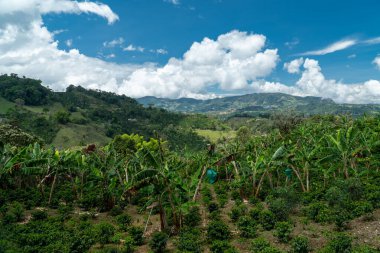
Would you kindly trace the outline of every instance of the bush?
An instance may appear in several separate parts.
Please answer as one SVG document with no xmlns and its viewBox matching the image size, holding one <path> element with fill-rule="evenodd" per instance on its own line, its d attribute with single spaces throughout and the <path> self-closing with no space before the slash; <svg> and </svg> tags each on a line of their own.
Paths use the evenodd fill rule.
<svg viewBox="0 0 380 253">
<path fill-rule="evenodd" d="M 104 245 L 110 242 L 111 242 L 111 238 L 113 237 L 115 233 L 115 229 L 111 224 L 107 223 L 101 223 L 96 226 L 96 237 L 98 242 L 102 245 Z"/>
<path fill-rule="evenodd" d="M 48 213 L 44 210 L 35 210 L 31 213 L 32 217 L 32 220 L 35 221 L 39 220 L 43 220 L 47 219 L 48 215 Z"/>
<path fill-rule="evenodd" d="M 230 239 L 231 235 L 231 233 L 228 226 L 222 221 L 218 220 L 214 220 L 209 223 L 207 230 L 207 237 L 209 241 L 220 240 L 226 240 Z"/>
<path fill-rule="evenodd" d="M 210 213 L 211 213 L 215 211 L 219 210 L 219 207 L 217 203 L 213 202 L 211 202 L 210 204 L 209 202 L 208 209 Z"/>
<path fill-rule="evenodd" d="M 328 249 L 335 253 L 348 253 L 352 252 L 352 239 L 347 235 L 343 233 L 337 233 L 333 238 L 328 244 Z"/>
<path fill-rule="evenodd" d="M 260 217 L 260 212 L 261 214 L 262 210 L 258 208 L 254 208 L 249 211 L 249 215 L 253 220 L 258 221 L 259 221 Z"/>
<path fill-rule="evenodd" d="M 290 236 L 293 230 L 293 226 L 291 223 L 287 222 L 277 222 L 275 226 L 275 230 L 274 234 L 279 240 L 281 242 L 285 243 L 290 241 L 291 236 Z"/>
<path fill-rule="evenodd" d="M 240 206 L 235 206 L 231 209 L 230 216 L 231 220 L 234 222 L 236 222 L 239 218 L 240 217 L 246 214 L 247 210 L 247 207 L 244 205 L 238 205 Z"/>
<path fill-rule="evenodd" d="M 304 208 L 304 212 L 307 217 L 312 220 L 319 223 L 330 222 L 333 216 L 327 206 L 321 202 L 315 202 Z"/>
<path fill-rule="evenodd" d="M 254 221 L 248 216 L 241 216 L 238 221 L 237 226 L 240 232 L 240 236 L 244 238 L 252 238 L 256 237 L 257 234 L 256 229 L 256 225 Z"/>
<path fill-rule="evenodd" d="M 200 208 L 196 206 L 192 206 L 194 207 L 191 207 L 188 213 L 184 215 L 184 225 L 191 227 L 199 226 L 202 219 L 201 220 L 201 215 L 199 209 Z"/>
<path fill-rule="evenodd" d="M 269 242 L 266 239 L 262 238 L 257 238 L 253 240 L 252 239 L 250 250 L 250 252 L 255 253 L 281 253 L 281 251 L 271 246 Z"/>
<path fill-rule="evenodd" d="M 347 228 L 348 221 L 352 218 L 351 217 L 350 215 L 346 210 L 342 209 L 337 209 L 335 212 L 334 217 L 333 215 L 333 220 L 338 231 L 339 230 L 343 230 Z"/>
<path fill-rule="evenodd" d="M 344 207 L 348 200 L 348 194 L 341 189 L 335 186 L 333 186 L 327 190 L 325 194 L 325 198 L 329 206 L 336 207 L 334 206 L 340 207 Z"/>
<path fill-rule="evenodd" d="M 260 237 L 253 240 L 252 239 L 251 246 L 251 252 L 261 252 L 267 248 L 269 248 L 271 246 L 269 242 L 265 239 L 261 237 Z"/>
<path fill-rule="evenodd" d="M 62 220 L 66 220 L 70 218 L 72 213 L 73 213 L 74 208 L 72 206 L 68 205 L 59 205 L 58 210 L 59 215 L 60 213 L 60 217 Z"/>
<path fill-rule="evenodd" d="M 267 210 L 263 210 L 260 214 L 259 216 L 259 220 L 260 224 L 263 228 L 263 229 L 268 231 L 273 229 L 275 225 L 276 221 L 275 216 L 271 211 Z"/>
<path fill-rule="evenodd" d="M 365 214 L 368 214 L 373 212 L 374 211 L 374 207 L 373 206 L 370 202 L 366 201 L 358 201 L 353 203 L 353 214 L 355 217 L 359 217 Z"/>
<path fill-rule="evenodd" d="M 291 209 L 286 200 L 281 198 L 277 198 L 269 201 L 269 209 L 275 216 L 277 221 L 285 221 L 288 219 Z"/>
<path fill-rule="evenodd" d="M 164 252 L 165 249 L 167 244 L 168 239 L 168 235 L 166 233 L 160 232 L 157 232 L 153 233 L 150 241 L 149 244 L 150 247 L 154 253 L 160 253 Z"/>
<path fill-rule="evenodd" d="M 122 252 L 125 253 L 133 253 L 135 250 L 135 243 L 132 237 L 131 236 L 127 236 L 124 240 L 123 243 L 123 247 Z"/>
<path fill-rule="evenodd" d="M 358 246 L 360 247 L 356 247 L 353 251 L 353 253 L 378 253 L 379 251 L 375 249 L 371 248 L 368 246 Z"/>
<path fill-rule="evenodd" d="M 202 247 L 201 249 L 202 243 L 200 239 L 201 237 L 201 232 L 199 229 L 195 228 L 190 228 L 182 231 L 181 231 L 178 242 L 178 249 L 182 252 L 193 252 L 198 253 L 202 252 Z"/>
<path fill-rule="evenodd" d="M 293 239 L 291 243 L 291 252 L 294 253 L 307 253 L 311 251 L 310 245 L 309 244 L 309 240 L 307 237 L 299 236 Z"/>
<path fill-rule="evenodd" d="M 121 230 L 126 231 L 128 227 L 132 224 L 132 217 L 130 215 L 126 214 L 121 214 L 116 217 L 116 219 L 117 223 Z"/>
<path fill-rule="evenodd" d="M 22 205 L 18 202 L 14 202 L 11 204 L 3 207 L 1 211 L 3 214 L 2 220 L 4 224 L 9 224 L 17 222 L 22 222 L 20 221 L 24 220 L 25 215 L 24 214 L 24 209 Z"/>
<path fill-rule="evenodd" d="M 139 227 L 132 226 L 129 230 L 129 235 L 133 238 L 135 245 L 139 246 L 144 244 L 144 240 L 143 235 L 144 231 L 143 228 Z"/>
<path fill-rule="evenodd" d="M 123 209 L 119 206 L 118 205 L 114 206 L 109 212 L 109 215 L 114 216 L 114 217 L 122 214 L 123 213 Z"/>
<path fill-rule="evenodd" d="M 213 241 L 210 247 L 210 251 L 213 253 L 233 253 L 237 252 L 235 248 L 234 247 L 230 245 L 228 241 L 223 241 L 215 240 L 217 241 Z"/>
</svg>

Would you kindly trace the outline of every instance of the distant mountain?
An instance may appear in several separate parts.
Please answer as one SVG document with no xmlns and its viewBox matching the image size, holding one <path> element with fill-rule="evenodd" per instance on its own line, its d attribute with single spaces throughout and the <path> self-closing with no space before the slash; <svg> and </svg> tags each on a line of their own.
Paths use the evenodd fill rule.
<svg viewBox="0 0 380 253">
<path fill-rule="evenodd" d="M 137 101 L 147 107 L 152 106 L 166 109 L 172 111 L 191 113 L 200 113 L 226 115 L 257 116 L 263 115 L 274 112 L 283 111 L 293 111 L 307 115 L 320 114 L 328 114 L 349 113 L 355 115 L 361 115 L 365 113 L 374 114 L 380 114 L 380 105 L 337 104 L 331 99 L 310 96 L 304 97 L 296 96 L 280 93 L 255 93 L 246 95 L 226 97 L 206 100 L 200 100 L 188 98 L 173 99 L 159 98 L 150 96 L 137 99 Z"/>
</svg>

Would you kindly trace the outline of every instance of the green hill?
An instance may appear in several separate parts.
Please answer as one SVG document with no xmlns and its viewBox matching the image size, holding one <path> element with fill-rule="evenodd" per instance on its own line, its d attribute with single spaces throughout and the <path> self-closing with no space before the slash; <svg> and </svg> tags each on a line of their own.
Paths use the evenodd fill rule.
<svg viewBox="0 0 380 253">
<path fill-rule="evenodd" d="M 151 97 L 144 97 L 137 100 L 145 106 L 154 106 L 172 111 L 192 113 L 200 113 L 226 115 L 243 116 L 264 116 L 274 112 L 285 111 L 294 111 L 305 115 L 324 114 L 334 114 L 349 113 L 353 115 L 361 115 L 365 113 L 376 114 L 380 114 L 380 105 L 374 105 L 337 104 L 333 100 L 310 96 L 306 97 L 302 97 L 279 93 L 256 93 L 239 96 L 235 96 L 204 100 L 200 100 L 184 98 L 176 99 L 170 99 Z"/>
<path fill-rule="evenodd" d="M 40 138 L 49 144 L 64 148 L 75 146 L 81 146 L 91 143 L 102 145 L 108 143 L 115 135 L 126 133 L 134 133 L 142 135 L 148 138 L 158 135 L 169 142 L 171 148 L 179 148 L 178 142 L 182 148 L 186 147 L 191 149 L 198 148 L 204 145 L 204 139 L 196 134 L 189 126 L 189 122 L 208 122 L 207 117 L 201 116 L 194 121 L 194 116 L 188 116 L 178 113 L 169 112 L 163 109 L 155 108 L 145 108 L 135 100 L 124 95 L 120 96 L 113 93 L 91 90 L 87 90 L 81 87 L 69 86 L 65 92 L 54 92 L 41 85 L 41 81 L 27 78 L 21 78 L 13 74 L 11 76 L 5 75 L 0 76 L 0 117 L 1 121 L 17 126 L 23 130 Z"/>
</svg>

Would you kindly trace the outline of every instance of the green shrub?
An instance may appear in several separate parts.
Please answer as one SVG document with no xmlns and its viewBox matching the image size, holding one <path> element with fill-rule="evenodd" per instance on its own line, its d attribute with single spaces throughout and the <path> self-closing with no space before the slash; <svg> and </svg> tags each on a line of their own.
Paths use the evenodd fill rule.
<svg viewBox="0 0 380 253">
<path fill-rule="evenodd" d="M 190 208 L 188 213 L 184 215 L 184 225 L 191 227 L 199 226 L 201 222 L 202 218 L 201 217 L 200 211 L 198 206 L 194 206 Z"/>
<path fill-rule="evenodd" d="M 335 253 L 348 253 L 352 252 L 352 239 L 347 235 L 343 233 L 337 233 L 333 238 L 328 244 L 328 249 Z"/>
<path fill-rule="evenodd" d="M 131 236 L 127 236 L 124 240 L 123 243 L 123 247 L 122 252 L 125 253 L 133 253 L 135 250 L 135 243 L 132 237 Z"/>
<path fill-rule="evenodd" d="M 253 220 L 258 221 L 259 221 L 260 215 L 260 214 L 262 211 L 261 209 L 257 208 L 251 208 L 253 209 L 249 210 L 249 215 Z"/>
<path fill-rule="evenodd" d="M 156 232 L 154 233 L 153 233 L 150 242 L 149 240 L 149 245 L 153 252 L 156 253 L 160 253 L 164 252 L 165 249 L 167 244 L 168 239 L 168 235 L 166 233 L 160 232 Z"/>
<path fill-rule="evenodd" d="M 347 202 L 349 197 L 346 191 L 345 193 L 342 189 L 335 186 L 333 186 L 327 190 L 325 194 L 325 198 L 329 206 L 336 207 L 344 207 Z"/>
<path fill-rule="evenodd" d="M 111 238 L 113 237 L 115 233 L 115 229 L 111 224 L 102 222 L 104 223 L 99 223 L 96 227 L 96 237 L 98 242 L 102 245 L 104 245 L 110 242 L 111 242 Z"/>
<path fill-rule="evenodd" d="M 281 198 L 277 198 L 277 199 L 270 200 L 269 205 L 269 209 L 275 216 L 277 221 L 285 221 L 288 219 L 291 209 L 286 200 Z"/>
<path fill-rule="evenodd" d="M 294 253 L 307 253 L 311 251 L 309 240 L 307 237 L 300 236 L 296 236 L 291 242 L 291 252 Z"/>
<path fill-rule="evenodd" d="M 217 240 L 213 241 L 210 247 L 210 251 L 213 253 L 234 253 L 238 251 L 233 247 L 233 245 L 232 247 L 228 241 L 222 241 Z"/>
<path fill-rule="evenodd" d="M 214 202 L 210 202 L 208 205 L 208 209 L 211 214 L 213 212 L 219 210 L 219 208 L 218 204 Z"/>
<path fill-rule="evenodd" d="M 70 218 L 72 213 L 73 213 L 74 209 L 72 206 L 68 205 L 59 205 L 58 210 L 58 214 L 59 212 L 60 217 L 62 220 L 66 220 Z"/>
<path fill-rule="evenodd" d="M 47 219 L 48 215 L 48 213 L 44 210 L 37 210 L 39 209 L 32 211 L 31 216 L 32 216 L 32 220 L 35 221 L 39 220 L 43 220 Z"/>
<path fill-rule="evenodd" d="M 229 227 L 223 221 L 217 220 L 213 220 L 215 221 L 211 221 L 208 225 L 207 232 L 207 237 L 209 241 L 220 240 L 226 240 L 230 239 L 231 235 L 231 233 Z"/>
<path fill-rule="evenodd" d="M 24 220 L 25 215 L 24 214 L 24 210 L 23 205 L 18 202 L 13 202 L 13 203 L 2 207 L 1 210 L 2 215 L 3 213 L 2 222 L 5 224 L 9 224 L 17 222 L 22 222 L 20 221 Z"/>
<path fill-rule="evenodd" d="M 109 215 L 114 216 L 114 217 L 122 214 L 123 213 L 123 209 L 119 206 L 118 205 L 114 206 L 109 212 Z"/>
<path fill-rule="evenodd" d="M 275 226 L 275 230 L 274 234 L 279 240 L 281 242 L 285 243 L 290 241 L 292 231 L 294 226 L 291 223 L 287 222 L 277 222 Z"/>
<path fill-rule="evenodd" d="M 253 240 L 252 240 L 250 248 L 250 252 L 255 253 L 281 253 L 281 251 L 271 245 L 266 239 L 260 237 Z"/>
<path fill-rule="evenodd" d="M 144 244 L 144 240 L 143 235 L 144 231 L 142 227 L 139 227 L 133 226 L 129 228 L 129 235 L 133 238 L 135 245 L 139 246 Z"/>
<path fill-rule="evenodd" d="M 270 211 L 268 210 L 264 210 L 260 213 L 259 218 L 259 222 L 263 229 L 268 231 L 273 229 L 275 225 L 276 221 L 275 215 Z"/>
<path fill-rule="evenodd" d="M 248 216 L 241 216 L 238 221 L 237 226 L 240 232 L 240 236 L 244 238 L 252 238 L 256 237 L 257 233 L 256 229 L 256 225 L 254 221 Z"/>
<path fill-rule="evenodd" d="M 355 249 L 351 252 L 356 253 L 377 253 L 380 251 L 375 249 L 374 249 L 368 246 L 362 245 L 364 246 L 361 246 L 355 247 Z"/>
<path fill-rule="evenodd" d="M 304 212 L 307 217 L 312 220 L 319 223 L 322 223 L 331 221 L 333 217 L 333 215 L 329 209 L 324 203 L 320 202 L 317 202 L 313 203 L 304 208 Z"/>
<path fill-rule="evenodd" d="M 252 239 L 251 246 L 251 252 L 261 252 L 267 248 L 269 248 L 271 246 L 269 242 L 264 238 L 260 237 L 253 240 Z"/>
<path fill-rule="evenodd" d="M 202 237 L 201 232 L 199 229 L 195 228 L 191 228 L 187 229 L 184 229 L 180 234 L 178 242 L 178 247 L 179 251 L 184 252 L 191 252 L 198 253 L 202 252 L 202 243 L 201 239 Z"/>
<path fill-rule="evenodd" d="M 368 201 L 357 201 L 353 203 L 353 214 L 355 217 L 359 217 L 365 214 L 368 214 L 373 212 L 374 210 L 374 208 L 372 204 Z"/>
<path fill-rule="evenodd" d="M 333 220 L 335 225 L 338 231 L 339 230 L 343 230 L 347 228 L 348 222 L 351 218 L 350 213 L 343 209 L 337 209 L 334 214 L 333 216 Z"/>
<path fill-rule="evenodd" d="M 231 209 L 230 216 L 231 220 L 234 222 L 236 222 L 239 218 L 240 217 L 246 214 L 247 210 L 247 207 L 244 205 L 238 205 L 240 206 L 235 206 Z"/>
<path fill-rule="evenodd" d="M 117 223 L 121 230 L 126 231 L 128 227 L 132 224 L 132 217 L 130 215 L 126 214 L 121 214 L 116 217 L 116 219 Z"/>
</svg>

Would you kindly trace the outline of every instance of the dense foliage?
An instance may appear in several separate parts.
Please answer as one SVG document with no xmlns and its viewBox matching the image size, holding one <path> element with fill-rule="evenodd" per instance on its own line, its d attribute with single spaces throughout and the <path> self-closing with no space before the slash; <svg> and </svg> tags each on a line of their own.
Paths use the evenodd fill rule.
<svg viewBox="0 0 380 253">
<path fill-rule="evenodd" d="M 57 149 L 39 144 L 0 145 L 0 252 L 127 252 L 138 252 L 139 247 L 149 247 L 154 252 L 177 249 L 181 252 L 202 252 L 207 248 L 212 252 L 238 252 L 242 249 L 253 252 L 307 252 L 319 250 L 323 252 L 354 252 L 363 249 L 350 233 L 350 221 L 377 219 L 374 214 L 380 206 L 380 176 L 379 172 L 380 144 L 380 117 L 368 116 L 356 119 L 346 116 L 317 116 L 309 118 L 282 118 L 273 123 L 275 127 L 265 135 L 253 134 L 252 129 L 241 129 L 234 139 L 223 141 L 197 152 L 181 153 L 172 149 L 170 139 L 160 135 L 140 135 L 150 131 L 150 121 L 145 121 L 145 128 L 132 121 L 118 130 L 123 131 L 125 126 L 140 130 L 117 135 L 105 146 L 90 145 L 85 148 Z M 86 98 L 100 100 L 123 107 L 123 103 L 128 104 L 121 112 L 115 112 L 106 107 L 93 113 L 90 118 L 96 122 L 107 118 L 112 126 L 118 126 L 119 118 L 128 111 L 137 118 L 142 116 L 131 108 L 142 108 L 128 98 L 95 91 L 83 91 L 79 88 L 71 87 L 68 92 L 85 97 L 66 101 L 67 111 L 80 110 L 77 100 L 86 103 Z M 151 108 L 147 108 L 141 111 L 146 117 L 169 124 L 182 116 Z M 324 243 L 315 244 L 315 237 L 299 232 L 310 224 L 315 225 L 314 229 L 324 227 Z M 207 172 L 211 167 L 217 174 L 217 181 L 213 184 L 208 183 Z"/>
</svg>

